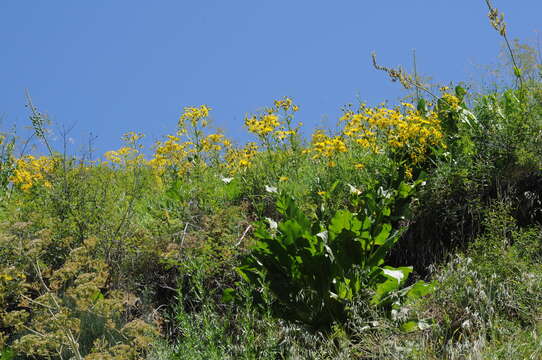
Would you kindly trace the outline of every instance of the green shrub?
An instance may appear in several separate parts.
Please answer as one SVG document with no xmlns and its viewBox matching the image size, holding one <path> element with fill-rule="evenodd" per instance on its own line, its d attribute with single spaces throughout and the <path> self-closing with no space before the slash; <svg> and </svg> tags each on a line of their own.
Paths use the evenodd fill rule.
<svg viewBox="0 0 542 360">
<path fill-rule="evenodd" d="M 346 322 L 348 303 L 360 296 L 367 298 L 375 305 L 390 305 L 394 293 L 404 285 L 413 268 L 409 267 L 395 268 L 383 265 L 385 258 L 398 239 L 400 232 L 392 229 L 392 221 L 402 216 L 414 192 L 414 186 L 402 182 L 398 189 L 359 192 L 355 202 L 358 211 L 338 210 L 328 224 L 319 219 L 311 220 L 301 212 L 292 198 L 282 194 L 277 201 L 277 209 L 284 219 L 279 224 L 268 218 L 269 226 L 263 222 L 257 223 L 255 233 L 256 241 L 244 263 L 239 269 L 244 279 L 256 286 L 268 286 L 277 300 L 275 311 L 278 315 L 287 319 L 296 320 L 314 327 L 325 327 L 335 322 Z M 423 295 L 429 287 L 421 282 L 409 289 L 408 295 Z"/>
</svg>

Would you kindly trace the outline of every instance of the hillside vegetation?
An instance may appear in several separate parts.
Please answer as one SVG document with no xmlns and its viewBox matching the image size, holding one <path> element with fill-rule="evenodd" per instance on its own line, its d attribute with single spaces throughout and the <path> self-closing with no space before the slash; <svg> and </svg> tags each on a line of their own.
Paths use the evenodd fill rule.
<svg viewBox="0 0 542 360">
<path fill-rule="evenodd" d="M 0 359 L 516 359 L 542 359 L 542 68 L 538 62 L 523 63 L 514 55 L 512 86 L 474 94 L 461 85 L 431 89 L 401 70 L 374 65 L 408 88 L 421 90 L 396 106 L 348 104 L 334 129 L 316 129 L 309 138 L 301 136 L 302 124 L 295 120 L 299 107 L 287 96 L 246 117 L 244 125 L 254 140 L 237 146 L 211 126 L 212 110 L 208 105 L 185 107 L 174 132 L 147 150 L 141 145 L 142 133 L 125 133 L 122 147 L 95 161 L 90 154 L 75 159 L 50 146 L 44 116 L 30 103 L 33 135 L 43 143 L 47 155 L 14 155 L 25 146 L 14 134 L 4 133 L 0 139 Z M 501 18 L 493 12 L 492 24 L 505 36 Z"/>
</svg>

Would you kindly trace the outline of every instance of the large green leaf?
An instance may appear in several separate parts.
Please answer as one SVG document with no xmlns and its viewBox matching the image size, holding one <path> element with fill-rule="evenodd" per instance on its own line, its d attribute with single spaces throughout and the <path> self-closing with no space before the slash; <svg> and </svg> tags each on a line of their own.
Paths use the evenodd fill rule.
<svg viewBox="0 0 542 360">
<path fill-rule="evenodd" d="M 399 237 L 397 232 L 387 238 L 383 244 L 376 249 L 368 258 L 366 264 L 367 268 L 373 268 L 378 266 L 383 263 L 385 258 L 393 246 L 398 240 Z"/>
<path fill-rule="evenodd" d="M 285 247 L 291 247 L 295 248 L 297 245 L 296 240 L 302 236 L 305 230 L 297 221 L 293 220 L 288 220 L 283 222 L 278 225 L 278 229 L 280 233 L 276 238 L 283 243 Z"/>
<path fill-rule="evenodd" d="M 398 189 L 398 194 L 399 198 L 407 198 L 411 196 L 414 190 L 414 187 L 411 185 L 404 182 L 401 182 Z"/>
<path fill-rule="evenodd" d="M 166 197 L 167 197 L 171 200 L 176 201 L 180 201 L 182 200 L 181 189 L 182 184 L 180 180 L 176 180 L 167 190 L 165 193 Z"/>
<path fill-rule="evenodd" d="M 391 225 L 387 223 L 386 223 L 381 226 L 381 230 L 380 231 L 374 238 L 374 244 L 380 246 L 385 244 L 388 239 L 392 229 Z"/>
<path fill-rule="evenodd" d="M 418 321 L 414 320 L 410 320 L 401 325 L 400 329 L 405 332 L 411 332 L 419 330 Z"/>
<path fill-rule="evenodd" d="M 296 204 L 294 199 L 291 196 L 281 195 L 278 199 L 276 203 L 277 211 L 287 219 L 294 220 L 296 221 L 304 228 L 310 229 L 311 224 L 309 220 Z"/>
<path fill-rule="evenodd" d="M 405 294 L 408 300 L 412 301 L 420 298 L 427 295 L 433 291 L 434 289 L 434 283 L 427 283 L 423 281 L 420 280 L 406 289 Z"/>
<path fill-rule="evenodd" d="M 386 280 L 377 284 L 376 287 L 375 294 L 372 299 L 370 303 L 377 304 L 382 304 L 386 302 L 386 297 L 392 293 L 400 289 L 412 271 L 412 267 L 402 267 L 396 268 L 388 266 L 381 269 L 381 276 Z"/>
<path fill-rule="evenodd" d="M 458 98 L 462 101 L 467 93 L 466 89 L 464 89 L 461 85 L 460 87 L 459 85 L 455 87 L 455 93 Z"/>
<path fill-rule="evenodd" d="M 339 210 L 333 217 L 329 226 L 328 229 L 331 241 L 345 230 L 349 231 L 356 236 L 359 235 L 359 232 L 362 226 L 361 222 L 348 210 Z"/>
</svg>

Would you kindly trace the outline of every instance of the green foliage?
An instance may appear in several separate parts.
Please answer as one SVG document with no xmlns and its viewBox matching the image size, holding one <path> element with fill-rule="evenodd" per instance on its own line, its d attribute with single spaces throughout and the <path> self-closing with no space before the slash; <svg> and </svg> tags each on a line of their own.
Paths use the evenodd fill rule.
<svg viewBox="0 0 542 360">
<path fill-rule="evenodd" d="M 541 242 L 542 204 L 542 88 L 538 77 L 539 67 L 533 49 L 514 44 L 516 55 L 512 76 L 522 80 L 522 86 L 475 95 L 466 84 L 440 90 L 431 101 L 417 93 L 418 105 L 404 104 L 396 108 L 349 105 L 337 129 L 317 132 L 311 143 L 302 139 L 293 116 L 299 108 L 287 97 L 245 121 L 260 146 L 235 147 L 219 132 L 208 135 L 208 106 L 188 107 L 182 115 L 177 134 L 156 145 L 153 160 L 147 160 L 140 145 L 141 134 L 127 133 L 124 148 L 106 153 L 106 161 L 87 161 L 56 153 L 47 141 L 46 120 L 30 102 L 34 136 L 48 148 L 49 156 L 12 158 L 17 145 L 12 134 L 0 134 L 0 360 L 13 357 L 110 359 L 161 358 L 195 359 L 360 358 L 434 359 L 443 358 L 539 358 L 542 302 Z M 400 81 L 419 82 L 404 73 L 381 67 Z"/>
<path fill-rule="evenodd" d="M 0 350 L 0 360 L 11 360 L 13 359 L 15 355 L 13 351 L 10 349 L 9 348 L 5 348 L 5 349 Z"/>
<path fill-rule="evenodd" d="M 397 205 L 402 202 L 407 205 L 414 192 L 414 186 L 402 182 L 396 190 L 365 191 L 357 196 L 354 203 L 358 211 L 338 210 L 327 224 L 317 219 L 312 220 L 306 217 L 291 197 L 282 194 L 277 201 L 277 210 L 284 219 L 278 223 L 268 218 L 269 226 L 262 222 L 258 223 L 254 234 L 256 241 L 244 263 L 239 269 L 245 280 L 257 286 L 266 285 L 277 298 L 276 311 L 280 316 L 317 327 L 328 326 L 335 321 L 342 322 L 346 321 L 348 304 L 359 296 L 370 297 L 373 305 L 390 305 L 394 295 L 405 283 L 413 268 L 384 266 L 385 258 L 399 237 L 399 231 L 393 231 L 392 221 L 401 218 L 406 209 Z M 408 297 L 414 297 L 423 293 L 421 282 L 404 293 Z"/>
<path fill-rule="evenodd" d="M 460 351 L 461 344 L 472 344 L 479 340 L 482 352 L 484 347 L 498 347 L 507 343 L 510 332 L 514 333 L 523 328 L 537 332 L 542 304 L 542 274 L 540 270 L 540 228 L 532 229 L 519 229 L 510 214 L 510 210 L 504 202 L 492 207 L 487 214 L 484 234 L 473 242 L 466 254 L 457 256 L 435 274 L 436 286 L 435 292 L 425 300 L 425 310 L 432 314 L 436 325 L 431 332 L 432 340 L 444 354 Z"/>
</svg>

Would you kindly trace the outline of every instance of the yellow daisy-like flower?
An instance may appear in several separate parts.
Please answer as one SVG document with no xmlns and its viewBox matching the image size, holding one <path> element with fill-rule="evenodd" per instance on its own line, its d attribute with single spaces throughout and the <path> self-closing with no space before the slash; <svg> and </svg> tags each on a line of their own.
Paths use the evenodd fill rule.
<svg viewBox="0 0 542 360">
<path fill-rule="evenodd" d="M 365 165 L 361 163 L 358 163 L 354 165 L 355 168 L 359 170 L 363 169 L 364 167 L 365 169 Z"/>
</svg>

